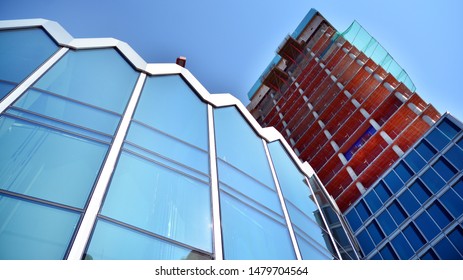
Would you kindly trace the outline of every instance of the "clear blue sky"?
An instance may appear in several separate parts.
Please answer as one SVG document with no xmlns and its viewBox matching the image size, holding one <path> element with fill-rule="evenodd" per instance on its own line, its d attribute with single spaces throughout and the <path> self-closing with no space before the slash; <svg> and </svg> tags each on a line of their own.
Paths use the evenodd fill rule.
<svg viewBox="0 0 463 280">
<path fill-rule="evenodd" d="M 432 103 L 442 113 L 449 111 L 463 121 L 463 100 L 461 68 L 463 64 L 463 1 L 457 0 L 433 1 L 429 0 L 349 1 L 319 0 L 236 0 L 230 1 L 208 0 L 126 0 L 0 0 L 0 19 L 44 18 L 57 21 L 75 38 L 112 37 L 126 42 L 149 63 L 172 62 L 179 56 L 187 56 L 187 67 L 211 93 L 231 93 L 247 104 L 247 92 L 273 57 L 276 49 L 286 35 L 290 34 L 311 8 L 317 9 L 341 32 L 355 19 L 379 41 L 408 73 L 416 85 L 418 93 L 428 102 Z"/>
</svg>

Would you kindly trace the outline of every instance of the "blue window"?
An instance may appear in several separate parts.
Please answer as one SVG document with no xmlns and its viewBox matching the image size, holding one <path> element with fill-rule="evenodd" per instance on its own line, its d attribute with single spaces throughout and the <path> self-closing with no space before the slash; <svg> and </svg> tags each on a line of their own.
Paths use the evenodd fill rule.
<svg viewBox="0 0 463 280">
<path fill-rule="evenodd" d="M 33 203 L 18 199 L 11 198 L 7 196 L 0 196 L 0 259 L 26 259 L 30 260 L 37 259 L 63 259 L 71 239 L 80 217 L 80 215 L 71 211 L 61 210 L 56 207 L 47 206 L 37 203 Z"/>
<path fill-rule="evenodd" d="M 403 231 L 404 234 L 407 239 L 415 251 L 419 250 L 426 242 L 424 238 L 413 223 L 410 223 Z"/>
<path fill-rule="evenodd" d="M 434 129 L 427 135 L 425 139 L 429 141 L 437 150 L 442 150 L 450 141 L 450 139 L 445 136 L 440 130 L 436 129 Z"/>
<path fill-rule="evenodd" d="M 424 254 L 423 255 L 420 259 L 423 260 L 439 260 L 439 258 L 434 251 L 435 250 L 430 249 Z"/>
<path fill-rule="evenodd" d="M 137 231 L 103 220 L 99 220 L 94 231 L 89 247 L 85 255 L 85 259 L 122 260 L 190 260 L 211 259 L 208 255 L 202 254 L 192 250 Z"/>
<path fill-rule="evenodd" d="M 437 126 L 448 138 L 452 139 L 462 130 L 447 118 L 444 118 L 441 123 Z"/>
<path fill-rule="evenodd" d="M 362 199 L 355 207 L 356 210 L 360 217 L 362 221 L 366 221 L 371 215 L 371 213 L 369 209 L 367 207 L 364 201 Z"/>
<path fill-rule="evenodd" d="M 412 168 L 414 172 L 417 172 L 423 168 L 426 164 L 426 163 L 423 159 L 415 150 L 411 150 L 409 154 L 405 157 L 405 162 Z"/>
<path fill-rule="evenodd" d="M 413 173 L 411 169 L 402 161 L 394 168 L 394 169 L 404 183 L 408 181 L 413 175 Z"/>
<path fill-rule="evenodd" d="M 365 256 L 367 256 L 375 247 L 371 239 L 366 230 L 362 230 L 357 236 L 357 239 L 363 251 Z"/>
<path fill-rule="evenodd" d="M 390 245 L 391 244 L 386 244 L 380 251 L 380 253 L 381 255 L 384 260 L 397 260 L 398 258 L 396 254 Z"/>
<path fill-rule="evenodd" d="M 392 195 L 390 190 L 389 189 L 384 183 L 385 182 L 381 181 L 375 186 L 374 190 L 382 202 L 385 203 L 391 196 Z"/>
<path fill-rule="evenodd" d="M 397 225 L 399 225 L 405 220 L 407 216 L 405 212 L 396 200 L 388 207 L 388 210 L 395 221 Z"/>
<path fill-rule="evenodd" d="M 425 160 L 425 161 L 429 161 L 436 153 L 436 151 L 427 141 L 423 140 L 417 145 L 415 149 Z"/>
<path fill-rule="evenodd" d="M 453 184 L 453 189 L 458 193 L 461 198 L 463 198 L 463 181 L 461 178 L 454 186 Z"/>
<path fill-rule="evenodd" d="M 441 229 L 445 227 L 452 221 L 452 217 L 451 216 L 438 201 L 435 201 L 427 210 L 428 212 Z"/>
<path fill-rule="evenodd" d="M 398 199 L 402 206 L 403 206 L 410 216 L 418 210 L 421 205 L 411 193 L 409 190 L 405 190 L 398 198 Z"/>
<path fill-rule="evenodd" d="M 409 189 L 418 200 L 421 204 L 423 204 L 430 198 L 432 194 L 428 189 L 420 180 L 416 180 L 409 188 Z"/>
<path fill-rule="evenodd" d="M 454 165 L 460 170 L 463 170 L 463 150 L 457 146 L 455 145 L 454 145 L 445 153 L 445 157 Z"/>
<path fill-rule="evenodd" d="M 56 44 L 52 40 L 42 28 L 28 28 L 26 29 L 2 30 L 0 32 L 0 81 L 0 96 L 0 100 L 13 88 L 35 70 L 51 56 L 58 48 Z"/>
<path fill-rule="evenodd" d="M 462 257 L 457 250 L 453 246 L 448 239 L 444 237 L 442 240 L 437 243 L 434 247 L 434 249 L 439 256 L 441 260 L 460 260 Z"/>
<path fill-rule="evenodd" d="M 380 243 L 384 238 L 385 237 L 383 233 L 380 228 L 376 222 L 377 221 L 372 221 L 367 227 L 367 229 L 373 241 L 376 245 Z"/>
<path fill-rule="evenodd" d="M 440 200 L 454 217 L 456 218 L 461 217 L 459 216 L 463 214 L 463 201 L 456 193 L 453 189 L 448 189 L 440 198 Z"/>
<path fill-rule="evenodd" d="M 385 233 L 386 235 L 390 235 L 393 231 L 397 229 L 397 225 L 396 224 L 392 218 L 388 211 L 384 211 L 378 216 L 377 220 L 380 226 Z"/>
<path fill-rule="evenodd" d="M 365 197 L 365 200 L 368 205 L 373 213 L 375 213 L 382 205 L 381 201 L 379 199 L 374 191 L 370 191 Z"/>
<path fill-rule="evenodd" d="M 1 149 L 0 158 L 0 188 L 6 190 L 55 202 L 79 208 L 83 208 L 86 203 L 108 149 L 107 145 L 85 139 L 66 133 L 13 118 L 0 116 L 0 145 Z"/>
<path fill-rule="evenodd" d="M 404 184 L 403 183 L 394 171 L 392 171 L 383 179 L 392 191 L 394 193 L 395 193 L 402 188 Z"/>
<path fill-rule="evenodd" d="M 399 233 L 391 242 L 400 259 L 404 260 L 408 260 L 409 259 L 414 255 L 414 251 L 406 240 L 402 233 Z"/>
<path fill-rule="evenodd" d="M 422 180 L 426 185 L 433 193 L 437 193 L 445 184 L 445 181 L 431 168 L 429 168 L 421 177 Z"/>
<path fill-rule="evenodd" d="M 422 232 L 429 242 L 430 241 L 440 232 L 440 230 L 433 220 L 431 218 L 427 212 L 423 212 L 422 214 L 415 219 L 415 222 L 418 227 Z"/>
<path fill-rule="evenodd" d="M 451 166 L 445 158 L 441 157 L 433 166 L 433 167 L 438 174 L 447 181 L 449 181 L 457 172 L 457 170 L 452 166 Z"/>
<path fill-rule="evenodd" d="M 460 140 L 457 141 L 457 145 L 461 148 L 463 149 L 463 137 L 461 137 Z"/>
<path fill-rule="evenodd" d="M 357 231 L 357 230 L 362 224 L 362 223 L 354 207 L 346 214 L 346 218 L 353 232 Z"/>
<path fill-rule="evenodd" d="M 457 226 L 453 231 L 449 233 L 448 237 L 451 242 L 459 252 L 459 253 L 463 255 L 463 229 L 459 226 Z"/>
</svg>

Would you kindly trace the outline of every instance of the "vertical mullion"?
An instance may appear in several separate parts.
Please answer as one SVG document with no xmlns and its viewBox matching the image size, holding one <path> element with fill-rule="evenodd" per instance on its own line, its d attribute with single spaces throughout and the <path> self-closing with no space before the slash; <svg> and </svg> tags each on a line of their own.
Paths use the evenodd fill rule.
<svg viewBox="0 0 463 280">
<path fill-rule="evenodd" d="M 209 143 L 210 176 L 211 180 L 211 193 L 213 228 L 213 235 L 214 255 L 216 260 L 223 260 L 223 255 L 222 232 L 220 210 L 220 202 L 218 181 L 217 162 L 216 154 L 215 133 L 214 125 L 213 110 L 212 106 L 208 103 L 208 121 Z"/>
<path fill-rule="evenodd" d="M 2 113 L 12 104 L 31 86 L 50 68 L 63 56 L 65 55 L 69 48 L 65 47 L 62 47 L 40 66 L 28 77 L 23 81 L 11 92 L 5 97 L 3 101 L 0 102 L 0 114 Z"/>
<path fill-rule="evenodd" d="M 141 73 L 136 84 L 119 127 L 116 133 L 100 175 L 98 179 L 93 193 L 81 224 L 78 230 L 77 234 L 70 251 L 67 259 L 77 260 L 81 259 L 85 249 L 95 222 L 110 180 L 111 176 L 113 172 L 126 135 L 143 87 L 147 74 Z"/>
<path fill-rule="evenodd" d="M 267 158 L 271 171 L 272 175 L 276 188 L 278 196 L 283 212 L 284 216 L 289 232 L 294 251 L 295 251 L 296 256 L 297 260 L 302 260 L 302 258 L 299 247 L 297 243 L 297 242 L 292 224 L 289 215 L 285 201 L 279 183 L 269 151 L 267 145 L 266 140 L 262 139 L 263 144 Z"/>
</svg>

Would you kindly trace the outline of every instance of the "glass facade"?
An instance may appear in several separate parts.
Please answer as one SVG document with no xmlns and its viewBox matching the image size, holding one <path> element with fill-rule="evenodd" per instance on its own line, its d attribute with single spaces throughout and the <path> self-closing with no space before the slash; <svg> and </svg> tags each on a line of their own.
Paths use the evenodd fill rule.
<svg viewBox="0 0 463 280">
<path fill-rule="evenodd" d="M 372 187 L 345 213 L 345 217 L 357 240 L 364 258 L 369 259 L 463 259 L 463 157 L 462 134 L 463 124 L 446 113 L 417 144 Z"/>
<path fill-rule="evenodd" d="M 143 72 L 119 46 L 92 46 L 92 40 L 86 41 L 87 46 L 71 48 L 48 35 L 47 30 L 37 27 L 3 28 L 0 21 L 0 106 L 0 148 L 0 259 L 295 259 L 340 259 L 339 254 L 325 217 L 316 198 L 322 198 L 323 194 L 314 195 L 315 177 L 308 172 L 286 147 L 281 136 L 264 137 L 263 129 L 251 123 L 249 114 L 238 104 L 217 105 L 209 95 L 185 69 L 151 72 L 147 66 Z M 447 161 L 436 165 L 437 170 L 445 170 Z M 457 232 L 448 237 L 450 243 L 459 238 Z M 4 98 L 13 92 L 17 98 Z M 334 209 L 323 204 L 334 213 Z"/>
</svg>

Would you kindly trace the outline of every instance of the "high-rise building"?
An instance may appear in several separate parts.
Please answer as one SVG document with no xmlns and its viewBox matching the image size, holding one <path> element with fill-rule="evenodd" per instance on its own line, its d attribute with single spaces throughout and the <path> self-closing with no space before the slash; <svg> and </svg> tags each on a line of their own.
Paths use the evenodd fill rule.
<svg viewBox="0 0 463 280">
<path fill-rule="evenodd" d="M 247 108 L 262 126 L 272 126 L 282 133 L 301 160 L 306 161 L 312 166 L 327 190 L 335 200 L 342 213 L 370 187 L 377 181 L 381 174 L 402 157 L 405 152 L 439 119 L 440 115 L 432 106 L 423 101 L 415 91 L 415 86 L 406 73 L 385 49 L 355 21 L 345 32 L 339 32 L 319 13 L 313 8 L 306 16 L 292 34 L 285 39 L 278 48 L 276 56 L 249 92 L 250 103 Z"/>
<path fill-rule="evenodd" d="M 347 221 L 359 244 L 363 257 L 367 259 L 463 259 L 463 124 L 449 114 L 444 114 L 440 120 L 398 161 L 358 200 L 346 211 Z"/>
<path fill-rule="evenodd" d="M 336 243 L 328 223 L 337 225 L 336 236 L 344 236 L 343 243 L 351 244 L 329 197 L 309 165 L 301 162 L 278 131 L 272 128 L 263 129 L 237 99 L 227 94 L 211 94 L 182 66 L 175 64 L 148 64 L 126 44 L 114 39 L 75 39 L 57 24 L 46 20 L 0 21 L 0 259 L 321 259 L 338 259 L 356 253 L 340 251 Z M 178 64 L 185 65 L 185 60 L 179 59 Z"/>
</svg>

